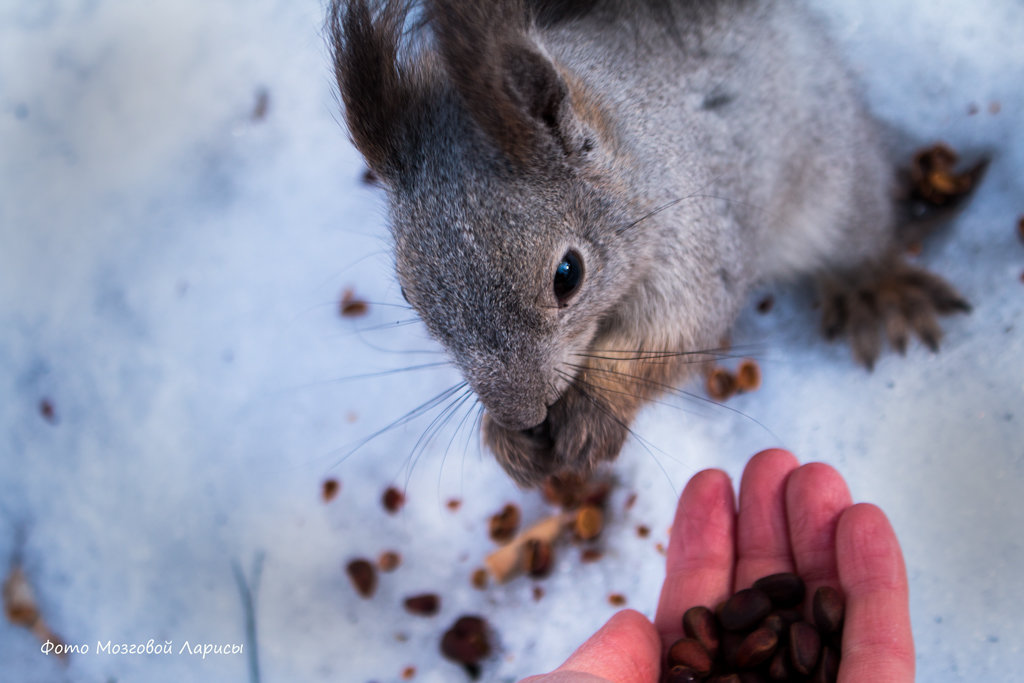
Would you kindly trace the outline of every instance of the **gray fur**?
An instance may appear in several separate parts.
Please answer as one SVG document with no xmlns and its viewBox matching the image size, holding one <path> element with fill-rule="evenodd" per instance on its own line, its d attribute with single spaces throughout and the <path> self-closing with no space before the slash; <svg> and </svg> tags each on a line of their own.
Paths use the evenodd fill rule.
<svg viewBox="0 0 1024 683">
<path fill-rule="evenodd" d="M 882 268 L 894 249 L 892 173 L 853 83 L 818 26 L 799 2 L 766 0 L 527 3 L 511 0 L 438 0 L 424 4 L 423 41 L 396 34 L 404 2 L 355 0 L 331 8 L 335 66 L 354 140 L 387 187 L 399 282 L 413 305 L 486 406 L 485 438 L 511 476 L 526 486 L 562 470 L 582 471 L 617 455 L 638 407 L 685 377 L 692 366 L 676 353 L 719 346 L 753 284 L 814 273 L 839 283 Z M 586 271 L 580 290 L 561 306 L 552 290 L 553 273 L 568 248 L 581 253 Z M 360 29 L 346 17 L 384 16 L 384 33 Z M 364 85 L 374 68 L 384 75 L 384 87 Z"/>
</svg>

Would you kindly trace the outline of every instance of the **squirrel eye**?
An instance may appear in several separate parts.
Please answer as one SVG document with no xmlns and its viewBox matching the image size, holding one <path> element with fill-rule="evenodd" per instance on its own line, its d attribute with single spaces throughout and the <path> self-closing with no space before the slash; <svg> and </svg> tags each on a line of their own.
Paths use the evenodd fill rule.
<svg viewBox="0 0 1024 683">
<path fill-rule="evenodd" d="M 575 250 L 568 250 L 556 268 L 553 285 L 554 293 L 560 304 L 564 306 L 566 302 L 578 289 L 583 277 L 583 266 L 581 257 Z"/>
</svg>

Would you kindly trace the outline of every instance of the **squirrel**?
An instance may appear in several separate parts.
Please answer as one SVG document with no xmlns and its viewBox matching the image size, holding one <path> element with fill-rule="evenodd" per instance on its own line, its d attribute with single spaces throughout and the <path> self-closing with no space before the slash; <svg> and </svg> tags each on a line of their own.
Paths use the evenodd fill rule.
<svg viewBox="0 0 1024 683">
<path fill-rule="evenodd" d="M 529 488 L 552 474 L 585 472 L 618 456 L 639 408 L 695 373 L 694 352 L 713 348 L 725 338 L 753 286 L 801 277 L 818 283 L 825 336 L 848 335 L 856 360 L 871 369 L 886 339 L 901 353 L 913 333 L 935 351 L 941 334 L 936 316 L 970 309 L 963 297 L 942 279 L 905 261 L 904 215 L 893 195 L 896 171 L 850 73 L 807 8 L 792 0 L 331 0 L 326 25 L 349 136 L 387 192 L 397 274 L 402 293 L 449 355 L 485 407 L 483 440 L 513 480 Z"/>
</svg>

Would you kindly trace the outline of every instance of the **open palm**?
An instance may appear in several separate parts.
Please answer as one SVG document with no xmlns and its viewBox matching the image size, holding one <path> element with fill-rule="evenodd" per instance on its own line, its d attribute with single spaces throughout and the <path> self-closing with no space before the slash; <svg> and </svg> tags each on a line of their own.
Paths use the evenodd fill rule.
<svg viewBox="0 0 1024 683">
<path fill-rule="evenodd" d="M 908 609 L 908 589 L 902 553 L 892 528 L 881 509 L 869 504 L 854 505 L 844 480 L 832 467 L 817 462 L 801 466 L 793 455 L 783 450 L 768 450 L 753 456 L 743 473 L 737 506 L 729 477 L 720 470 L 704 470 L 691 479 L 680 497 L 667 553 L 666 576 L 653 624 L 637 611 L 625 610 L 616 614 L 553 673 L 527 678 L 521 683 L 657 683 L 664 649 L 682 636 L 681 615 L 695 604 L 712 606 L 761 577 L 780 572 L 796 572 L 805 579 L 809 593 L 825 584 L 841 589 L 847 599 L 839 683 L 869 680 L 879 683 L 906 683 L 914 680 L 914 652 Z"/>
</svg>

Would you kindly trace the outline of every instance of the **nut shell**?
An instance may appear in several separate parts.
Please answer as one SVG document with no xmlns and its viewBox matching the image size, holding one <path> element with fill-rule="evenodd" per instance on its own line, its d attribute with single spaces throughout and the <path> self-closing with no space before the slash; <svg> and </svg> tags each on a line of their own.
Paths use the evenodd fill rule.
<svg viewBox="0 0 1024 683">
<path fill-rule="evenodd" d="M 371 598 L 375 592 L 377 585 L 377 573 L 372 563 L 365 559 L 359 558 L 349 562 L 346 567 L 346 572 L 359 595 L 364 598 Z"/>
<path fill-rule="evenodd" d="M 719 621 L 723 628 L 733 631 L 743 631 L 749 629 L 761 621 L 771 612 L 772 604 L 768 596 L 761 590 L 751 588 L 740 590 L 724 602 L 719 611 L 718 616 Z"/>
<path fill-rule="evenodd" d="M 770 629 L 761 627 L 756 629 L 746 636 L 739 646 L 736 653 L 736 664 L 742 668 L 753 668 L 766 661 L 774 654 L 779 641 L 778 635 Z"/>
<path fill-rule="evenodd" d="M 574 519 L 573 526 L 575 535 L 582 540 L 591 540 L 597 537 L 601 533 L 604 523 L 604 516 L 601 508 L 596 505 L 586 504 L 577 509 Z"/>
<path fill-rule="evenodd" d="M 720 367 L 714 367 L 707 376 L 707 382 L 706 386 L 709 397 L 717 401 L 725 401 L 732 397 L 737 391 L 737 386 L 736 377 L 727 369 Z"/>
<path fill-rule="evenodd" d="M 789 636 L 789 646 L 790 658 L 793 668 L 801 674 L 808 675 L 812 673 L 817 665 L 821 650 L 821 640 L 816 628 L 807 622 L 798 622 L 790 625 Z"/>
<path fill-rule="evenodd" d="M 554 563 L 552 545 L 545 541 L 538 539 L 530 539 L 523 545 L 522 567 L 533 578 L 542 578 L 550 574 Z"/>
<path fill-rule="evenodd" d="M 685 612 L 682 619 L 683 632 L 688 638 L 697 639 L 712 657 L 716 656 L 719 648 L 720 640 L 718 625 L 714 614 L 709 608 L 702 606 L 694 606 Z"/>
<path fill-rule="evenodd" d="M 449 659 L 465 664 L 475 664 L 488 656 L 492 649 L 489 641 L 487 623 L 482 617 L 467 615 L 459 618 L 443 635 L 441 645 L 442 654 Z"/>
<path fill-rule="evenodd" d="M 735 375 L 736 387 L 739 392 L 753 392 L 761 386 L 762 376 L 759 365 L 754 361 L 750 359 L 745 359 L 739 365 Z"/>
<path fill-rule="evenodd" d="M 504 543 L 512 539 L 518 530 L 521 519 L 521 514 L 519 508 L 513 504 L 509 503 L 504 506 L 501 511 L 491 516 L 489 520 L 489 534 L 491 539 L 499 543 Z"/>
<path fill-rule="evenodd" d="M 829 634 L 839 631 L 843 621 L 845 607 L 843 595 L 836 589 L 830 586 L 821 586 L 816 591 L 813 598 L 812 607 L 813 616 L 815 625 L 825 634 Z"/>
<path fill-rule="evenodd" d="M 670 647 L 667 656 L 668 662 L 671 667 L 679 666 L 686 667 L 702 678 L 711 672 L 713 664 L 712 657 L 698 640 L 691 638 L 681 638 Z"/>
<path fill-rule="evenodd" d="M 420 616 L 432 616 L 438 613 L 440 609 L 440 597 L 436 594 L 428 593 L 411 596 L 404 600 L 404 604 L 405 608 L 409 613 Z"/>
<path fill-rule="evenodd" d="M 789 608 L 797 606 L 804 600 L 806 593 L 805 582 L 797 575 L 790 572 L 784 572 L 766 576 L 753 583 L 753 588 L 763 591 L 769 598 L 775 608 Z"/>
</svg>

